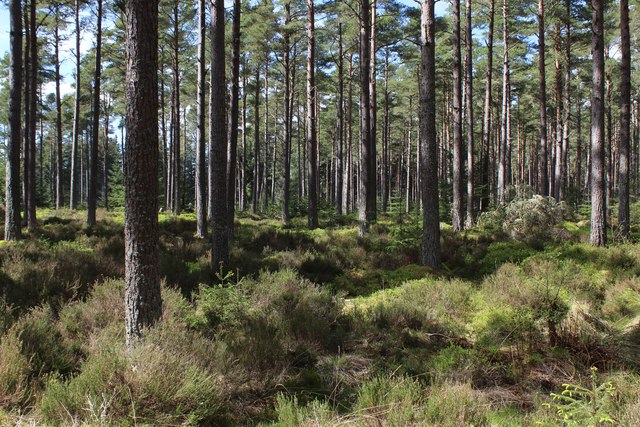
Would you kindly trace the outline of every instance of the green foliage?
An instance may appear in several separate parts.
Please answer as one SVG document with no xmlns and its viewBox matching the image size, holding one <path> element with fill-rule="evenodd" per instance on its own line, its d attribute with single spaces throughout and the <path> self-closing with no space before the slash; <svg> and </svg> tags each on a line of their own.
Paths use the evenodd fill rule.
<svg viewBox="0 0 640 427">
<path fill-rule="evenodd" d="M 28 376 L 32 369 L 29 358 L 22 353 L 22 345 L 15 331 L 11 331 L 0 338 L 0 407 L 10 407 L 20 404 L 23 400 L 27 391 L 28 381 Z"/>
<path fill-rule="evenodd" d="M 356 402 L 352 411 L 365 419 L 371 417 L 384 424 L 393 425 L 408 425 L 418 423 L 420 416 L 420 408 L 424 400 L 424 390 L 416 380 L 405 377 L 380 376 L 362 384 L 357 394 Z"/>
<path fill-rule="evenodd" d="M 569 384 L 563 384 L 564 390 L 559 394 L 555 393 L 551 393 L 552 400 L 560 402 L 553 405 L 556 410 L 557 414 L 559 420 L 567 425 L 595 427 L 601 425 L 609 424 L 614 425 L 614 420 L 608 412 L 610 408 L 611 400 L 614 395 L 615 388 L 612 382 L 608 381 L 600 383 L 597 376 L 597 368 L 591 367 L 591 382 L 590 387 L 586 388 L 579 385 Z"/>
</svg>

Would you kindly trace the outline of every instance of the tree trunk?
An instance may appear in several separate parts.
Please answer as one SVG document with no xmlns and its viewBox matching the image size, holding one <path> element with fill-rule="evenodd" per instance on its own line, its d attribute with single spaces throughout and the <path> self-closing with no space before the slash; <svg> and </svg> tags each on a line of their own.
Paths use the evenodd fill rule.
<svg viewBox="0 0 640 427">
<path fill-rule="evenodd" d="M 290 221 L 290 213 L 289 209 L 290 199 L 291 156 L 292 126 L 293 89 L 291 76 L 292 72 L 289 26 L 291 21 L 291 6 L 288 0 L 285 4 L 285 15 L 283 40 L 284 62 L 284 136 L 283 163 L 284 178 L 283 187 L 283 197 L 281 217 L 282 221 L 285 225 L 289 225 Z"/>
<path fill-rule="evenodd" d="M 549 180 L 548 174 L 547 133 L 546 91 L 545 48 L 545 35 L 544 12 L 544 0 L 539 0 L 538 15 L 539 59 L 539 67 L 540 89 L 539 99 L 540 105 L 540 122 L 539 126 L 540 132 L 540 151 L 538 191 L 543 196 L 548 196 Z"/>
<path fill-rule="evenodd" d="M 437 142 L 436 135 L 436 115 L 435 82 L 436 78 L 435 67 L 435 17 L 434 13 L 435 5 L 433 0 L 423 0 L 421 7 L 421 53 L 420 86 L 420 150 L 422 154 L 420 167 L 422 184 L 423 223 L 422 249 L 420 262 L 424 265 L 437 269 L 441 267 L 440 240 L 439 207 Z"/>
<path fill-rule="evenodd" d="M 195 196 L 197 227 L 196 235 L 201 238 L 207 236 L 207 189 L 205 128 L 206 112 L 205 98 L 206 88 L 206 67 L 205 63 L 206 59 L 205 49 L 206 39 L 206 21 L 205 0 L 198 0 L 198 18 L 199 22 L 198 33 L 198 80 L 197 129 L 195 177 Z"/>
<path fill-rule="evenodd" d="M 211 7 L 212 34 L 211 47 L 211 80 L 210 121 L 211 125 L 210 142 L 211 175 L 210 190 L 210 202 L 212 206 L 212 268 L 214 273 L 228 268 L 229 256 L 228 238 L 229 239 L 227 208 L 227 188 L 226 183 L 227 161 L 227 142 L 225 124 L 226 119 L 225 96 L 226 84 L 225 79 L 224 22 L 224 0 L 215 0 Z"/>
<path fill-rule="evenodd" d="M 474 223 L 474 209 L 475 205 L 474 194 L 474 125 L 473 102 L 473 58 L 472 54 L 473 46 L 471 14 L 471 0 L 466 0 L 466 63 L 465 82 L 467 129 L 467 208 L 465 226 L 472 227 Z"/>
<path fill-rule="evenodd" d="M 96 55 L 93 94 L 93 113 L 92 132 L 89 168 L 90 172 L 88 189 L 87 208 L 87 225 L 91 227 L 95 226 L 96 220 L 98 165 L 98 156 L 100 107 L 101 73 L 102 16 L 102 0 L 97 0 L 97 20 L 96 43 Z"/>
<path fill-rule="evenodd" d="M 171 142 L 173 151 L 172 178 L 172 196 L 171 194 L 172 204 L 171 208 L 174 214 L 179 214 L 181 210 L 181 184 L 180 180 L 181 166 L 181 152 L 180 148 L 181 138 L 180 86 L 181 84 L 179 63 L 180 39 L 178 0 L 175 0 L 173 8 L 173 69 L 172 108 L 172 137 Z"/>
<path fill-rule="evenodd" d="M 80 28 L 80 20 L 79 16 L 80 10 L 80 0 L 75 0 L 75 47 L 76 73 L 75 90 L 74 119 L 72 142 L 71 163 L 70 180 L 70 209 L 77 209 L 78 183 L 77 161 L 78 159 L 78 149 L 80 134 L 80 100 L 81 94 L 80 90 L 81 84 L 80 41 L 81 37 Z"/>
<path fill-rule="evenodd" d="M 241 4 L 240 0 L 234 0 L 232 28 L 231 89 L 230 111 L 228 140 L 227 167 L 227 175 L 226 179 L 227 191 L 227 203 L 228 229 L 230 237 L 233 235 L 235 210 L 235 199 L 237 160 L 237 149 L 239 114 L 239 95 L 240 51 L 240 30 Z"/>
<path fill-rule="evenodd" d="M 460 0 L 453 0 L 453 30 L 452 41 L 454 53 L 453 68 L 453 177 L 452 227 L 454 232 L 458 232 L 462 230 L 463 226 L 463 207 L 462 194 L 463 190 L 462 181 L 463 168 L 462 149 L 462 76 L 461 53 L 460 26 Z"/>
<path fill-rule="evenodd" d="M 338 144 L 337 148 L 338 150 L 336 159 L 337 163 L 336 172 L 336 198 L 335 205 L 337 214 L 342 215 L 346 210 L 342 204 L 346 196 L 344 194 L 344 149 L 345 141 L 344 108 L 344 61 L 343 42 L 342 21 L 338 25 L 338 60 L 337 64 L 338 74 L 338 104 L 337 108 L 338 122 Z"/>
<path fill-rule="evenodd" d="M 109 190 L 108 186 L 109 182 L 109 124 L 110 106 L 110 102 L 105 95 L 104 104 L 104 121 L 105 129 L 104 127 L 103 148 L 103 198 L 104 206 L 105 210 L 109 210 L 109 200 L 108 196 Z"/>
<path fill-rule="evenodd" d="M 364 235 L 367 231 L 370 222 L 374 219 L 376 194 L 375 193 L 376 169 L 371 165 L 375 164 L 375 149 L 372 150 L 372 140 L 375 140 L 371 134 L 372 127 L 371 122 L 371 87 L 370 83 L 371 75 L 370 47 L 371 31 L 371 21 L 369 0 L 361 0 L 360 23 L 360 83 L 361 87 L 360 96 L 360 132 L 361 148 L 359 191 L 358 201 L 359 207 L 359 235 Z"/>
<path fill-rule="evenodd" d="M 629 239 L 629 225 L 630 219 L 629 196 L 630 191 L 629 180 L 629 163 L 631 96 L 631 57 L 630 42 L 629 19 L 629 7 L 628 0 L 620 0 L 620 7 L 621 58 L 620 79 L 620 130 L 619 153 L 619 174 L 618 187 L 619 191 L 618 222 L 618 235 L 624 239 Z"/>
<path fill-rule="evenodd" d="M 9 104 L 8 119 L 10 140 L 7 145 L 7 150 L 5 208 L 5 240 L 18 240 L 21 236 L 21 227 L 20 208 L 21 204 L 20 185 L 20 157 L 21 135 L 21 107 L 22 69 L 22 7 L 21 0 L 10 0 L 9 4 L 10 18 L 10 57 L 9 80 Z"/>
<path fill-rule="evenodd" d="M 56 2 L 55 17 L 54 40 L 55 79 L 56 85 L 55 91 L 56 97 L 56 145 L 57 149 L 55 183 L 55 203 L 56 209 L 61 209 L 64 203 L 63 170 L 63 157 L 62 134 L 62 107 L 60 87 L 61 76 L 60 71 L 59 47 L 60 43 L 59 28 L 60 17 L 59 12 L 60 5 Z"/>
<path fill-rule="evenodd" d="M 38 50 L 36 6 L 36 0 L 31 0 L 30 5 L 30 18 L 29 23 L 30 41 L 28 45 L 30 51 L 29 96 L 29 120 L 27 121 L 28 145 L 28 172 L 26 169 L 24 174 L 28 174 L 27 205 L 27 220 L 28 228 L 31 232 L 37 225 L 36 212 L 36 138 L 37 116 L 37 101 L 38 97 L 37 93 L 38 79 Z"/>
<path fill-rule="evenodd" d="M 501 130 L 498 171 L 498 181 L 497 185 L 498 199 L 498 203 L 503 206 L 506 202 L 506 192 L 508 181 L 509 169 L 508 165 L 509 161 L 510 147 L 510 125 L 509 121 L 510 117 L 509 111 L 510 105 L 509 69 L 508 40 L 508 15 L 507 0 L 503 0 L 503 43 L 504 47 L 503 56 L 503 72 L 502 105 Z"/>
<path fill-rule="evenodd" d="M 591 219 L 590 244 L 603 247 L 607 243 L 606 215 L 605 151 L 604 146 L 605 142 L 604 91 L 604 40 L 603 17 L 603 5 L 602 0 L 591 0 L 592 12 L 592 49 L 593 65 L 592 88 L 591 117 L 591 156 L 590 177 L 591 199 Z"/>
<path fill-rule="evenodd" d="M 254 105 L 254 136 L 253 159 L 254 162 L 253 167 L 252 204 L 252 213 L 257 215 L 259 200 L 259 190 L 260 182 L 259 184 L 260 162 L 260 128 L 259 130 L 260 122 L 259 104 L 260 92 L 260 68 L 259 64 L 256 68 L 255 84 Z"/>
<path fill-rule="evenodd" d="M 487 48 L 488 48 L 487 59 L 487 72 L 484 109 L 482 139 L 482 196 L 480 209 L 485 212 L 488 208 L 490 203 L 490 180 L 489 167 L 491 139 L 491 121 L 492 93 L 493 57 L 494 16 L 495 18 L 495 0 L 490 0 L 489 22 Z"/>
<path fill-rule="evenodd" d="M 126 0 L 126 56 L 127 60 L 126 83 L 126 122 L 127 129 L 125 187 L 125 295 L 126 343 L 130 349 L 140 337 L 144 329 L 160 319 L 162 312 L 162 305 L 160 292 L 157 201 L 158 169 L 158 96 L 157 86 L 158 0 Z"/>
<path fill-rule="evenodd" d="M 313 229 L 318 228 L 318 165 L 317 152 L 316 117 L 315 96 L 316 98 L 315 77 L 315 56 L 314 17 L 315 13 L 314 8 L 314 0 L 307 0 L 308 16 L 307 30 L 308 40 L 307 65 L 307 80 L 306 84 L 307 96 L 307 146 L 308 196 L 308 228 Z"/>
</svg>

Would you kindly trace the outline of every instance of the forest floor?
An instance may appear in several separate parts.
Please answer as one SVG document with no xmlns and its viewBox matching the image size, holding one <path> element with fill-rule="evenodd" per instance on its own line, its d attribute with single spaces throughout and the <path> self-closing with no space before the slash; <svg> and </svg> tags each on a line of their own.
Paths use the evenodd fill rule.
<svg viewBox="0 0 640 427">
<path fill-rule="evenodd" d="M 320 230 L 305 230 L 301 216 L 288 229 L 274 219 L 243 214 L 238 218 L 231 251 L 232 273 L 211 286 L 209 240 L 195 238 L 195 215 L 160 215 L 164 316 L 159 324 L 146 332 L 145 340 L 130 353 L 124 349 L 124 244 L 122 211 L 100 212 L 97 226 L 89 230 L 84 224 L 84 212 L 39 210 L 40 227 L 20 242 L 0 242 L 0 425 L 255 425 L 472 426 L 640 425 L 640 245 L 619 242 L 602 249 L 587 245 L 589 224 L 584 217 L 548 202 L 533 200 L 513 202 L 507 209 L 485 215 L 478 226 L 456 235 L 443 223 L 443 270 L 439 272 L 417 265 L 422 225 L 418 215 L 383 214 L 365 238 L 358 237 L 355 216 L 322 215 Z"/>
</svg>

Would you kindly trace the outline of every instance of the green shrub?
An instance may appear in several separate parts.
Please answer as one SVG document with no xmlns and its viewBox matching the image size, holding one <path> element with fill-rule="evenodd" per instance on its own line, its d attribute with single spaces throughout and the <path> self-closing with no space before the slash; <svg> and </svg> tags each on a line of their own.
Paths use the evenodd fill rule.
<svg viewBox="0 0 640 427">
<path fill-rule="evenodd" d="M 420 409 L 424 402 L 425 392 L 417 381 L 406 377 L 377 377 L 362 384 L 357 393 L 357 399 L 352 411 L 362 420 L 373 419 L 380 425 L 402 425 L 419 424 L 420 416 Z"/>
<path fill-rule="evenodd" d="M 470 348 L 464 348 L 458 345 L 452 345 L 439 351 L 429 362 L 431 383 L 440 384 L 447 382 L 460 383 L 465 383 L 473 380 L 475 376 L 481 373 L 482 369 L 487 363 L 484 357 L 476 349 Z"/>
<path fill-rule="evenodd" d="M 532 244 L 539 244 L 553 239 L 557 233 L 555 226 L 561 222 L 566 209 L 562 203 L 558 204 L 552 197 L 544 197 L 537 195 L 530 199 L 520 200 L 514 200 L 506 206 L 504 220 L 502 224 L 502 229 L 514 239 Z"/>
<path fill-rule="evenodd" d="M 53 373 L 67 374 L 74 370 L 78 364 L 74 353 L 55 326 L 51 311 L 45 307 L 33 310 L 19 319 L 12 327 L 9 333 L 15 334 L 21 342 L 23 355 L 29 360 L 34 373 L 38 375 Z"/>
<path fill-rule="evenodd" d="M 443 427 L 472 426 L 486 426 L 490 424 L 488 419 L 490 410 L 489 403 L 482 394 L 472 389 L 470 385 L 466 384 L 447 383 L 437 386 L 431 387 L 426 402 L 424 425 L 435 425 Z"/>
<path fill-rule="evenodd" d="M 276 396 L 275 410 L 278 421 L 272 426 L 283 427 L 298 427 L 302 425 L 318 425 L 327 426 L 335 423 L 335 414 L 329 407 L 327 403 L 315 399 L 303 407 L 300 405 L 296 396 L 289 397 L 281 393 Z"/>
<path fill-rule="evenodd" d="M 32 369 L 28 358 L 22 352 L 22 345 L 15 331 L 11 331 L 0 338 L 0 407 L 11 407 L 20 403 L 24 398 L 27 391 L 28 381 L 28 376 Z"/>
</svg>

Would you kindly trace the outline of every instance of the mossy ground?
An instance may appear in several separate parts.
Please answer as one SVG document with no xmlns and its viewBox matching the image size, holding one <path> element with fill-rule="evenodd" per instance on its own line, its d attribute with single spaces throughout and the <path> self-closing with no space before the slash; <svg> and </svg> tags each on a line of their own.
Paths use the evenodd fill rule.
<svg viewBox="0 0 640 427">
<path fill-rule="evenodd" d="M 480 226 L 456 235 L 443 226 L 443 270 L 437 273 L 418 265 L 421 221 L 413 215 L 383 215 L 367 237 L 358 238 L 355 217 L 325 215 L 322 229 L 306 230 L 301 217 L 286 229 L 275 219 L 245 215 L 238 217 L 231 252 L 232 278 L 212 286 L 209 240 L 195 238 L 195 216 L 160 214 L 164 312 L 162 322 L 148 332 L 144 342 L 132 352 L 124 350 L 123 259 L 123 212 L 100 212 L 96 228 L 84 227 L 84 212 L 39 211 L 41 226 L 24 240 L 0 244 L 0 424 L 31 423 L 49 425 L 430 425 L 560 425 L 549 393 L 562 391 L 564 383 L 588 385 L 591 366 L 599 368 L 599 381 L 611 380 L 617 390 L 603 409 L 618 425 L 636 425 L 640 419 L 640 247 L 629 242 L 598 249 L 585 244 L 585 224 L 580 217 L 558 223 L 559 233 L 545 240 L 518 242 L 494 227 Z"/>
</svg>

